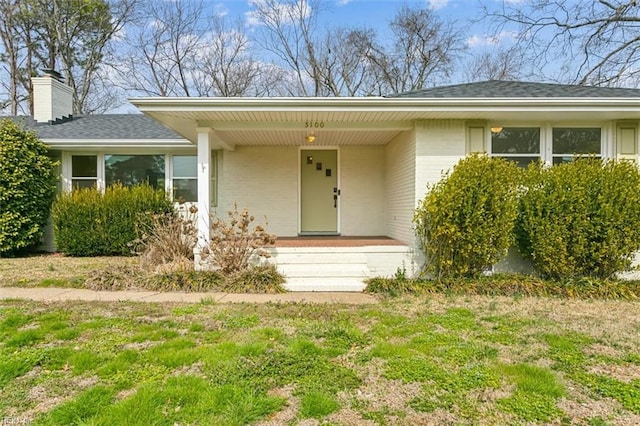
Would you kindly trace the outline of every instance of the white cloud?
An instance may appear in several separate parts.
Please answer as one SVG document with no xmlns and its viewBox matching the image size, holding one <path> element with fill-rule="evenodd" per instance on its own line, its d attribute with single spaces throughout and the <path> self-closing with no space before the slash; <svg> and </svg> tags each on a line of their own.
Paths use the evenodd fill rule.
<svg viewBox="0 0 640 426">
<path fill-rule="evenodd" d="M 228 15 L 229 11 L 224 5 L 223 3 L 216 3 L 213 8 L 213 9 L 215 16 L 222 17 Z"/>
<path fill-rule="evenodd" d="M 348 4 L 354 0 L 336 0 L 336 4 L 339 6 L 343 6 Z"/>
<path fill-rule="evenodd" d="M 433 10 L 438 10 L 443 8 L 447 6 L 449 2 L 449 0 L 428 0 L 429 8 Z"/>
<path fill-rule="evenodd" d="M 512 31 L 503 31 L 498 34 L 494 36 L 483 35 L 479 35 L 475 34 L 468 38 L 467 38 L 466 43 L 470 48 L 477 47 L 494 46 L 502 43 L 509 40 L 512 40 L 516 37 L 517 33 Z"/>
</svg>

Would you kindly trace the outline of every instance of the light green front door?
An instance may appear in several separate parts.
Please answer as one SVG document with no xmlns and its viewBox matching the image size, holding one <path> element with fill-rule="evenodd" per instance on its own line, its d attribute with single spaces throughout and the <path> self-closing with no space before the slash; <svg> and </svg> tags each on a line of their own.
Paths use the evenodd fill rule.
<svg viewBox="0 0 640 426">
<path fill-rule="evenodd" d="M 309 234 L 338 234 L 338 204 L 339 200 L 337 150 L 301 150 L 301 180 L 301 199 L 300 203 L 301 215 L 301 232 Z"/>
</svg>

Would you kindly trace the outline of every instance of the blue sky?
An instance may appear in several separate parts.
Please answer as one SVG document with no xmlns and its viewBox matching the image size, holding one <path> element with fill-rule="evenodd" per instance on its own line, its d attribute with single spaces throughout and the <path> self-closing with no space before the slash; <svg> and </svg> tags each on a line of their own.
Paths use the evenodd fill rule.
<svg viewBox="0 0 640 426">
<path fill-rule="evenodd" d="M 324 0 L 326 9 L 322 12 L 320 24 L 330 27 L 345 26 L 365 26 L 381 30 L 385 29 L 388 23 L 394 16 L 398 8 L 405 4 L 412 6 L 428 6 L 435 11 L 439 17 L 455 20 L 468 30 L 470 48 L 487 46 L 487 31 L 479 24 L 473 24 L 472 20 L 478 17 L 480 10 L 480 0 L 419 0 L 415 1 L 391 0 Z M 207 0 L 218 12 L 230 17 L 239 17 L 244 19 L 251 9 L 250 0 Z M 484 0 L 489 4 L 498 2 L 495 0 Z"/>
</svg>

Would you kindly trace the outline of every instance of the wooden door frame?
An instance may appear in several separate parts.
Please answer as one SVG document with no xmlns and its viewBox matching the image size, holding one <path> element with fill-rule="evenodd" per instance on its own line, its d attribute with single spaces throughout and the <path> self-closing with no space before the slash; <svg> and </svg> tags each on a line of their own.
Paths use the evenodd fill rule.
<svg viewBox="0 0 640 426">
<path fill-rule="evenodd" d="M 298 153 L 297 157 L 298 167 L 298 211 L 297 215 L 298 219 L 297 231 L 298 235 L 302 234 L 302 174 L 302 151 L 319 150 L 331 150 L 336 151 L 336 170 L 337 176 L 336 178 L 338 190 L 341 186 L 340 159 L 340 151 L 339 146 L 318 146 L 306 145 L 298 147 Z M 333 233 L 322 233 L 323 235 L 341 235 L 341 196 L 338 196 L 337 202 L 336 215 L 337 222 L 335 234 Z M 305 234 L 309 234 L 306 231 Z"/>
</svg>

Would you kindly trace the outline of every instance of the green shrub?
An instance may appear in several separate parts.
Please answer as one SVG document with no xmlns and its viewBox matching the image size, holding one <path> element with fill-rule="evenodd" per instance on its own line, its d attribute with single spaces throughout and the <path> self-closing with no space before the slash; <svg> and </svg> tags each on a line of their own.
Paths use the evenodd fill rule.
<svg viewBox="0 0 640 426">
<path fill-rule="evenodd" d="M 47 146 L 37 138 L 36 134 L 22 129 L 10 119 L 0 120 L 0 256 L 11 256 L 27 250 L 38 244 L 42 237 L 56 189 L 56 179 L 54 171 L 54 163 L 47 155 Z"/>
<path fill-rule="evenodd" d="M 148 185 L 129 187 L 115 185 L 107 188 L 103 194 L 95 188 L 78 190 L 59 195 L 52 208 L 56 244 L 59 251 L 72 256 L 125 255 L 132 254 L 129 244 L 137 238 L 136 225 L 142 222 L 148 222 L 154 214 L 173 213 L 172 203 L 166 198 L 163 191 L 154 189 Z"/>
<path fill-rule="evenodd" d="M 546 278 L 563 279 L 573 277 L 586 277 L 609 278 L 617 272 L 629 269 L 635 252 L 640 249 L 640 173 L 636 164 L 625 161 L 603 161 L 593 158 L 583 158 L 572 162 L 545 169 L 534 165 L 527 170 L 526 189 L 521 193 L 516 231 L 518 247 L 523 255 L 531 260 L 536 270 Z"/>
<path fill-rule="evenodd" d="M 514 164 L 503 159 L 477 155 L 472 155 L 460 161 L 454 168 L 452 173 L 444 175 L 440 182 L 431 187 L 425 198 L 421 200 L 414 215 L 414 221 L 416 232 L 427 260 L 426 272 L 438 278 L 462 276 L 474 277 L 479 275 L 499 260 L 506 252 L 513 240 L 512 232 L 517 212 L 516 183 L 520 172 Z"/>
</svg>

